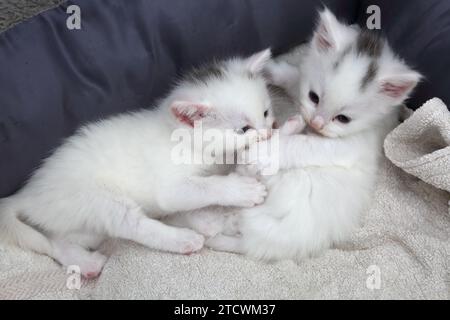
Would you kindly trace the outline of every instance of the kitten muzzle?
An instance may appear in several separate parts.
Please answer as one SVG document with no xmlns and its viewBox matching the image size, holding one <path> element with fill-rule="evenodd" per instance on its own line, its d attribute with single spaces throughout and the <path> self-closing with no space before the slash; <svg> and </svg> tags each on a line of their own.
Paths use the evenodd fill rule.
<svg viewBox="0 0 450 320">
<path fill-rule="evenodd" d="M 315 130 L 319 132 L 322 130 L 325 124 L 324 118 L 320 116 L 316 116 L 310 121 L 309 125 Z"/>
</svg>

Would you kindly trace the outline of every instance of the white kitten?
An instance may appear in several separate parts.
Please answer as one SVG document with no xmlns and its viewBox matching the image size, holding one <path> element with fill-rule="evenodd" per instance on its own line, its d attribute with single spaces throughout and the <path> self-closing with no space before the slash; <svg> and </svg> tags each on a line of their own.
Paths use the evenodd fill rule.
<svg viewBox="0 0 450 320">
<path fill-rule="evenodd" d="M 358 225 L 361 212 L 368 206 L 376 178 L 379 157 L 382 151 L 382 143 L 386 134 L 397 122 L 397 106 L 403 102 L 420 79 L 420 75 L 408 67 L 395 56 L 385 41 L 366 31 L 340 23 L 330 11 L 324 10 L 320 15 L 319 24 L 298 65 L 300 73 L 300 81 L 296 91 L 291 82 L 286 87 L 297 97 L 300 111 L 310 128 L 310 133 L 287 136 L 282 134 L 277 135 L 280 145 L 279 152 L 267 152 L 269 140 L 252 145 L 246 156 L 253 165 L 239 168 L 241 172 L 261 172 L 276 160 L 281 170 L 276 175 L 259 177 L 268 185 L 269 193 L 264 204 L 251 209 L 235 210 L 236 215 L 231 217 L 228 226 L 236 223 L 238 234 L 229 236 L 229 229 L 207 240 L 207 245 L 215 249 L 243 253 L 259 259 L 305 258 L 347 238 Z M 303 119 L 293 118 L 284 125 L 282 132 L 288 134 L 302 130 Z M 276 79 L 282 84 L 286 82 L 281 73 Z M 283 63 L 285 70 L 289 64 Z"/>
<path fill-rule="evenodd" d="M 176 165 L 171 158 L 171 152 L 174 146 L 171 136 L 175 129 L 182 128 L 193 131 L 194 121 L 201 121 L 203 129 L 235 129 L 236 149 L 243 149 L 251 137 L 257 138 L 256 130 L 246 130 L 271 128 L 273 123 L 270 98 L 262 71 L 270 57 L 270 50 L 265 50 L 246 59 L 232 59 L 197 69 L 185 77 L 155 110 L 145 110 L 129 114 L 123 114 L 82 127 L 48 158 L 18 193 L 0 201 L 0 239 L 50 256 L 64 265 L 79 265 L 84 276 L 93 277 L 99 273 L 105 261 L 105 257 L 98 253 L 88 251 L 96 248 L 107 236 L 132 240 L 152 248 L 180 253 L 191 253 L 203 247 L 204 237 L 191 230 L 175 228 L 154 219 L 181 211 L 192 210 L 212 205 L 250 207 L 263 202 L 266 192 L 265 186 L 253 178 L 243 177 L 234 174 L 222 176 L 224 165 L 199 164 Z"/>
</svg>

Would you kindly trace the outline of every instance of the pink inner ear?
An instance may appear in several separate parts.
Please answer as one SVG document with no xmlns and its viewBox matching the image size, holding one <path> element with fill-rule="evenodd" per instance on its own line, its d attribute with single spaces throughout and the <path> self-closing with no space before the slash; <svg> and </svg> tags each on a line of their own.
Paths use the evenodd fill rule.
<svg viewBox="0 0 450 320">
<path fill-rule="evenodd" d="M 204 105 L 188 104 L 178 104 L 171 108 L 172 112 L 177 119 L 179 121 L 190 126 L 190 127 L 194 127 L 194 122 L 204 118 L 207 109 Z"/>
<path fill-rule="evenodd" d="M 317 37 L 317 42 L 319 47 L 323 49 L 327 49 L 331 47 L 331 43 L 325 38 L 321 35 L 319 34 Z"/>
<path fill-rule="evenodd" d="M 409 82 L 407 82 L 393 83 L 387 82 L 382 85 L 382 92 L 391 97 L 395 98 L 399 98 L 406 94 L 411 88 L 413 84 Z"/>
<path fill-rule="evenodd" d="M 333 45 L 331 41 L 329 39 L 329 33 L 325 26 L 322 23 L 315 34 L 316 43 L 319 48 L 325 50 L 331 48 Z"/>
</svg>

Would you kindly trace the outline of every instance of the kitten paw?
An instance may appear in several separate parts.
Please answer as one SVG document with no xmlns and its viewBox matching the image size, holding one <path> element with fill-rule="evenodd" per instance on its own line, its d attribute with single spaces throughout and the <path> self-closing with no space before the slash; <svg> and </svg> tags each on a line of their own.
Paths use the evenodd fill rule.
<svg viewBox="0 0 450 320">
<path fill-rule="evenodd" d="M 225 191 L 226 192 L 223 205 L 227 206 L 248 207 L 252 207 L 263 203 L 267 195 L 267 191 L 266 186 L 253 177 L 248 177 L 236 175 L 232 175 L 230 182 Z"/>
<path fill-rule="evenodd" d="M 224 228 L 225 222 L 225 217 L 218 217 L 213 219 L 209 219 L 209 217 L 203 221 L 199 222 L 194 229 L 201 234 L 207 238 L 212 237 L 222 232 Z M 215 214 L 218 215 L 220 214 Z"/>
<path fill-rule="evenodd" d="M 280 129 L 280 133 L 284 135 L 291 135 L 300 133 L 305 128 L 306 124 L 304 120 L 301 116 L 302 115 L 296 115 L 289 118 Z"/>
<path fill-rule="evenodd" d="M 202 249 L 204 244 L 205 238 L 201 235 L 191 230 L 187 229 L 182 229 L 177 237 L 175 246 L 173 251 L 179 253 L 188 255 L 198 251 Z"/>
<path fill-rule="evenodd" d="M 91 252 L 80 246 L 61 239 L 53 239 L 52 244 L 54 250 L 52 254 L 53 258 L 66 267 L 76 267 L 84 278 L 89 279 L 98 277 L 102 270 L 108 258 L 98 252 Z"/>
<path fill-rule="evenodd" d="M 80 270 L 83 277 L 90 280 L 91 279 L 97 278 L 100 274 L 107 259 L 105 256 L 97 252 L 93 252 L 88 256 L 90 257 L 83 257 L 81 260 L 74 263 L 80 267 Z"/>
<path fill-rule="evenodd" d="M 249 167 L 246 169 L 254 175 L 261 175 L 265 176 L 272 175 L 276 174 L 280 169 L 280 155 L 281 143 L 285 143 L 280 134 L 275 134 L 271 140 L 267 140 L 263 141 L 251 146 L 246 150 L 240 154 L 240 163 L 245 164 Z"/>
</svg>

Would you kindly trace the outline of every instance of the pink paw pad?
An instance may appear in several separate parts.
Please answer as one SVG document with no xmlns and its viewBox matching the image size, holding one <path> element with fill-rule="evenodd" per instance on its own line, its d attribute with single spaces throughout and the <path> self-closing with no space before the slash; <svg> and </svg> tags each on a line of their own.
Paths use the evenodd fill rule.
<svg viewBox="0 0 450 320">
<path fill-rule="evenodd" d="M 83 275 L 84 277 L 89 280 L 92 279 L 97 278 L 99 276 L 100 272 L 92 271 L 93 272 L 89 272 L 83 273 Z"/>
<path fill-rule="evenodd" d="M 193 247 L 189 245 L 189 246 L 184 247 L 182 251 L 182 252 L 184 255 L 188 255 L 188 256 L 194 253 L 194 251 L 195 251 Z"/>
</svg>

